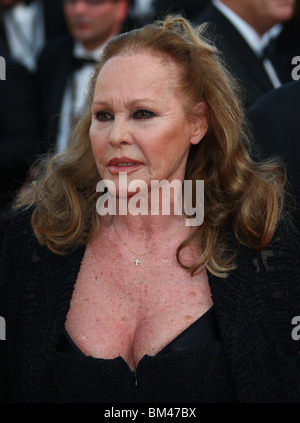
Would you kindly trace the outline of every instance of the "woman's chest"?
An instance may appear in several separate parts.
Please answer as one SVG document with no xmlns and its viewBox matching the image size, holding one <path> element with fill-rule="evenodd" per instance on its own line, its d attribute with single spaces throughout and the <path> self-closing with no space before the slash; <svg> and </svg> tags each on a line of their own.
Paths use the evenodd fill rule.
<svg viewBox="0 0 300 423">
<path fill-rule="evenodd" d="M 212 303 L 206 272 L 192 278 L 189 274 L 174 262 L 172 266 L 166 260 L 155 266 L 155 261 L 146 260 L 137 268 L 131 262 L 129 266 L 121 262 L 105 260 L 105 266 L 97 265 L 86 257 L 82 264 L 74 290 L 66 323 L 67 330 L 77 345 L 85 354 L 100 358 L 113 358 L 121 355 L 133 369 L 145 354 L 154 355 L 210 308 Z"/>
</svg>

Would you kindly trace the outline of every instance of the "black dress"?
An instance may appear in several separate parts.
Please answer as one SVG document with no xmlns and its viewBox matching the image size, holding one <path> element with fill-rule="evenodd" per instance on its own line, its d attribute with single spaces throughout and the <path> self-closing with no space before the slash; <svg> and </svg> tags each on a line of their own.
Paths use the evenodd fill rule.
<svg viewBox="0 0 300 423">
<path fill-rule="evenodd" d="M 238 402 L 233 387 L 233 381 L 223 353 L 214 309 L 212 307 L 202 316 L 154 356 L 145 355 L 139 362 L 136 370 L 132 371 L 122 357 L 111 359 L 100 359 L 84 355 L 76 345 L 65 330 L 59 344 L 54 364 L 49 390 L 52 394 L 52 402 L 125 403 L 158 403 L 162 402 L 173 403 L 188 402 L 203 403 L 215 402 L 219 403 Z"/>
</svg>

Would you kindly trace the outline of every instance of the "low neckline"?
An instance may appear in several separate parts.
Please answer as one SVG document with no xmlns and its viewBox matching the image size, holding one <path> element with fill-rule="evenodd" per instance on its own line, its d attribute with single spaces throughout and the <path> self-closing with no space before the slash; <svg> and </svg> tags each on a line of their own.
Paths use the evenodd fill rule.
<svg viewBox="0 0 300 423">
<path fill-rule="evenodd" d="M 69 334 L 66 328 L 64 328 L 63 335 L 71 348 L 78 356 L 84 359 L 90 359 L 96 361 L 114 361 L 118 360 L 122 362 L 129 369 L 131 373 L 135 373 L 140 365 L 144 359 L 151 358 L 157 358 L 171 351 L 173 346 L 177 343 L 181 341 L 187 334 L 199 325 L 206 322 L 209 318 L 211 320 L 215 318 L 214 313 L 214 305 L 213 305 L 197 319 L 187 327 L 181 332 L 159 351 L 155 355 L 144 354 L 139 361 L 133 371 L 126 360 L 120 355 L 112 358 L 108 358 L 94 357 L 90 355 L 86 355 L 77 345 Z"/>
</svg>

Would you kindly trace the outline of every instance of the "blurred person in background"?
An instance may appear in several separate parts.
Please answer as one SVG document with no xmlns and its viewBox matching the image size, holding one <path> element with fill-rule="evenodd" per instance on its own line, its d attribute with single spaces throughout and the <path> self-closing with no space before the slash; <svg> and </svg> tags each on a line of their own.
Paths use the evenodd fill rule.
<svg viewBox="0 0 300 423">
<path fill-rule="evenodd" d="M 154 0 L 135 0 L 132 2 L 132 6 L 130 12 L 130 13 L 134 22 L 135 27 L 140 27 L 147 23 L 148 23 L 152 20 L 154 13 Z"/>
<path fill-rule="evenodd" d="M 199 14 L 203 12 L 206 7 L 210 4 L 211 0 L 181 0 L 177 1 L 169 0 L 153 0 L 153 7 L 155 11 L 155 15 L 159 18 L 162 18 L 165 14 L 170 13 L 178 13 L 183 14 L 186 18 L 190 20 L 194 20 Z"/>
<path fill-rule="evenodd" d="M 26 180 L 28 171 L 34 159 L 37 150 L 38 136 L 38 121 L 37 106 L 33 75 L 23 66 L 6 54 L 6 52 L 0 49 L 0 55 L 5 58 L 6 64 L 6 80 L 0 80 L 0 248 L 6 228 L 10 221 L 11 211 L 11 203 L 16 193 L 22 186 Z"/>
<path fill-rule="evenodd" d="M 150 23 L 155 19 L 163 19 L 165 15 L 172 13 L 177 13 L 181 14 L 190 20 L 194 19 L 197 15 L 203 11 L 205 7 L 209 4 L 211 0 L 180 0 L 176 1 L 172 0 L 135 0 L 132 9 L 132 15 L 135 21 L 137 28 L 145 24 Z"/>
<path fill-rule="evenodd" d="M 300 0 L 295 0 L 295 5 L 294 12 L 292 18 L 288 21 L 284 23 L 283 28 L 277 39 L 276 44 L 276 53 L 272 59 L 277 66 L 285 72 L 281 77 L 285 80 L 289 80 L 296 64 L 300 63 L 300 58 L 295 64 L 294 57 L 300 57 Z M 292 74 L 293 79 L 297 79 L 293 76 Z"/>
<path fill-rule="evenodd" d="M 295 0 L 212 0 L 211 4 L 195 19 L 195 23 L 210 22 L 211 35 L 222 54 L 227 65 L 240 82 L 245 92 L 245 103 L 247 107 L 260 96 L 286 82 L 291 81 L 291 75 L 286 76 L 287 72 L 285 68 L 284 63 L 280 65 L 275 59 L 276 55 L 276 47 L 274 43 L 282 30 L 284 22 L 289 21 L 293 15 Z"/>
<path fill-rule="evenodd" d="M 270 91 L 262 96 L 250 106 L 247 112 L 248 118 L 252 125 L 254 137 L 259 146 L 264 158 L 272 156 L 281 156 L 285 163 L 291 191 L 296 201 L 293 205 L 295 222 L 300 230 L 300 165 L 299 161 L 300 153 L 300 145 L 299 141 L 300 131 L 299 108 L 300 100 L 300 80 L 284 84 L 278 88 Z"/>
<path fill-rule="evenodd" d="M 84 106 L 85 97 L 89 81 L 103 48 L 108 40 L 122 31 L 129 13 L 130 0 L 63 0 L 66 21 L 69 29 L 69 34 L 48 44 L 42 52 L 38 62 L 37 77 L 39 96 L 42 146 L 39 150 L 42 154 L 50 149 L 60 152 L 65 150 L 71 127 L 81 114 Z"/>
<path fill-rule="evenodd" d="M 37 57 L 44 46 L 49 40 L 67 33 L 67 29 L 63 12 L 61 0 L 0 0 L 0 43 L 7 53 L 26 67 L 31 71 L 35 71 Z"/>
</svg>

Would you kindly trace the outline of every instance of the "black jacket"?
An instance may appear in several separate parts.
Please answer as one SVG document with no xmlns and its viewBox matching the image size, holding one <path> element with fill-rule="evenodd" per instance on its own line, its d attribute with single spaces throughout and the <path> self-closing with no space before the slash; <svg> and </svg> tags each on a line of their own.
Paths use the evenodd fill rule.
<svg viewBox="0 0 300 423">
<path fill-rule="evenodd" d="M 38 62 L 36 75 L 38 95 L 41 140 L 40 153 L 43 153 L 55 147 L 57 138 L 59 119 L 64 94 L 68 79 L 74 70 L 73 63 L 73 53 L 74 39 L 69 35 L 58 38 L 49 42 L 40 55 Z"/>
<path fill-rule="evenodd" d="M 67 34 L 68 31 L 63 10 L 62 0 L 39 0 L 43 6 L 43 10 L 45 33 L 45 38 L 46 42 L 54 38 Z M 6 35 L 3 23 L 3 16 L 0 8 L 0 44 L 2 44 L 2 48 L 4 48 L 9 52 Z"/>
<path fill-rule="evenodd" d="M 244 90 L 245 101 L 245 105 L 248 106 L 254 102 L 260 96 L 274 88 L 264 67 L 262 59 L 257 56 L 239 32 L 229 20 L 213 5 L 210 5 L 193 21 L 197 24 L 209 22 L 209 32 L 210 36 L 222 54 L 226 63 L 233 75 L 237 78 Z M 271 60 L 278 74 L 287 76 L 286 69 L 278 69 L 275 67 L 280 65 L 279 61 L 273 61 L 272 57 Z M 292 80 L 290 73 L 289 80 Z M 282 64 L 286 65 L 286 61 Z M 286 80 L 281 82 L 288 82 Z"/>
<path fill-rule="evenodd" d="M 38 125 L 38 119 L 37 98 L 35 90 L 35 82 L 33 77 L 23 66 L 11 59 L 0 49 L 0 55 L 4 56 L 6 61 L 6 80 L 0 81 L 0 208 L 4 207 L 11 199 L 15 190 L 21 186 L 25 179 L 30 165 L 35 158 L 39 138 Z"/>
<path fill-rule="evenodd" d="M 179 13 L 186 17 L 187 19 L 192 20 L 196 18 L 207 6 L 210 2 L 210 0 L 180 0 L 175 2 L 172 0 L 153 0 L 153 6 L 155 18 L 162 19 L 166 14 L 171 13 Z"/>
<path fill-rule="evenodd" d="M 269 92 L 264 95 L 251 105 L 247 112 L 249 120 L 252 126 L 254 138 L 260 147 L 264 158 L 272 156 L 281 156 L 286 164 L 287 174 L 294 195 L 297 203 L 293 208 L 295 208 L 295 217 L 297 225 L 300 229 L 300 142 L 300 124 L 299 115 L 300 93 L 300 81 L 293 81 Z"/>
<path fill-rule="evenodd" d="M 222 339 L 223 348 L 230 367 L 239 401 L 246 403 L 270 402 L 277 403 L 300 402 L 300 342 L 292 338 L 292 318 L 300 314 L 299 236 L 286 222 L 278 231 L 270 245 L 262 252 L 256 252 L 244 247 L 239 247 L 237 258 L 237 267 L 226 280 L 209 274 L 209 281 Z M 30 226 L 28 213 L 22 213 L 14 219 L 8 230 L 0 271 L 0 315 L 6 319 L 6 340 L 0 342 L 0 397 L 2 401 L 17 402 L 42 402 L 47 400 L 47 393 L 44 389 L 44 382 L 51 370 L 56 348 L 63 330 L 74 286 L 79 270 L 85 247 L 80 247 L 68 256 L 58 256 L 38 244 Z"/>
</svg>

